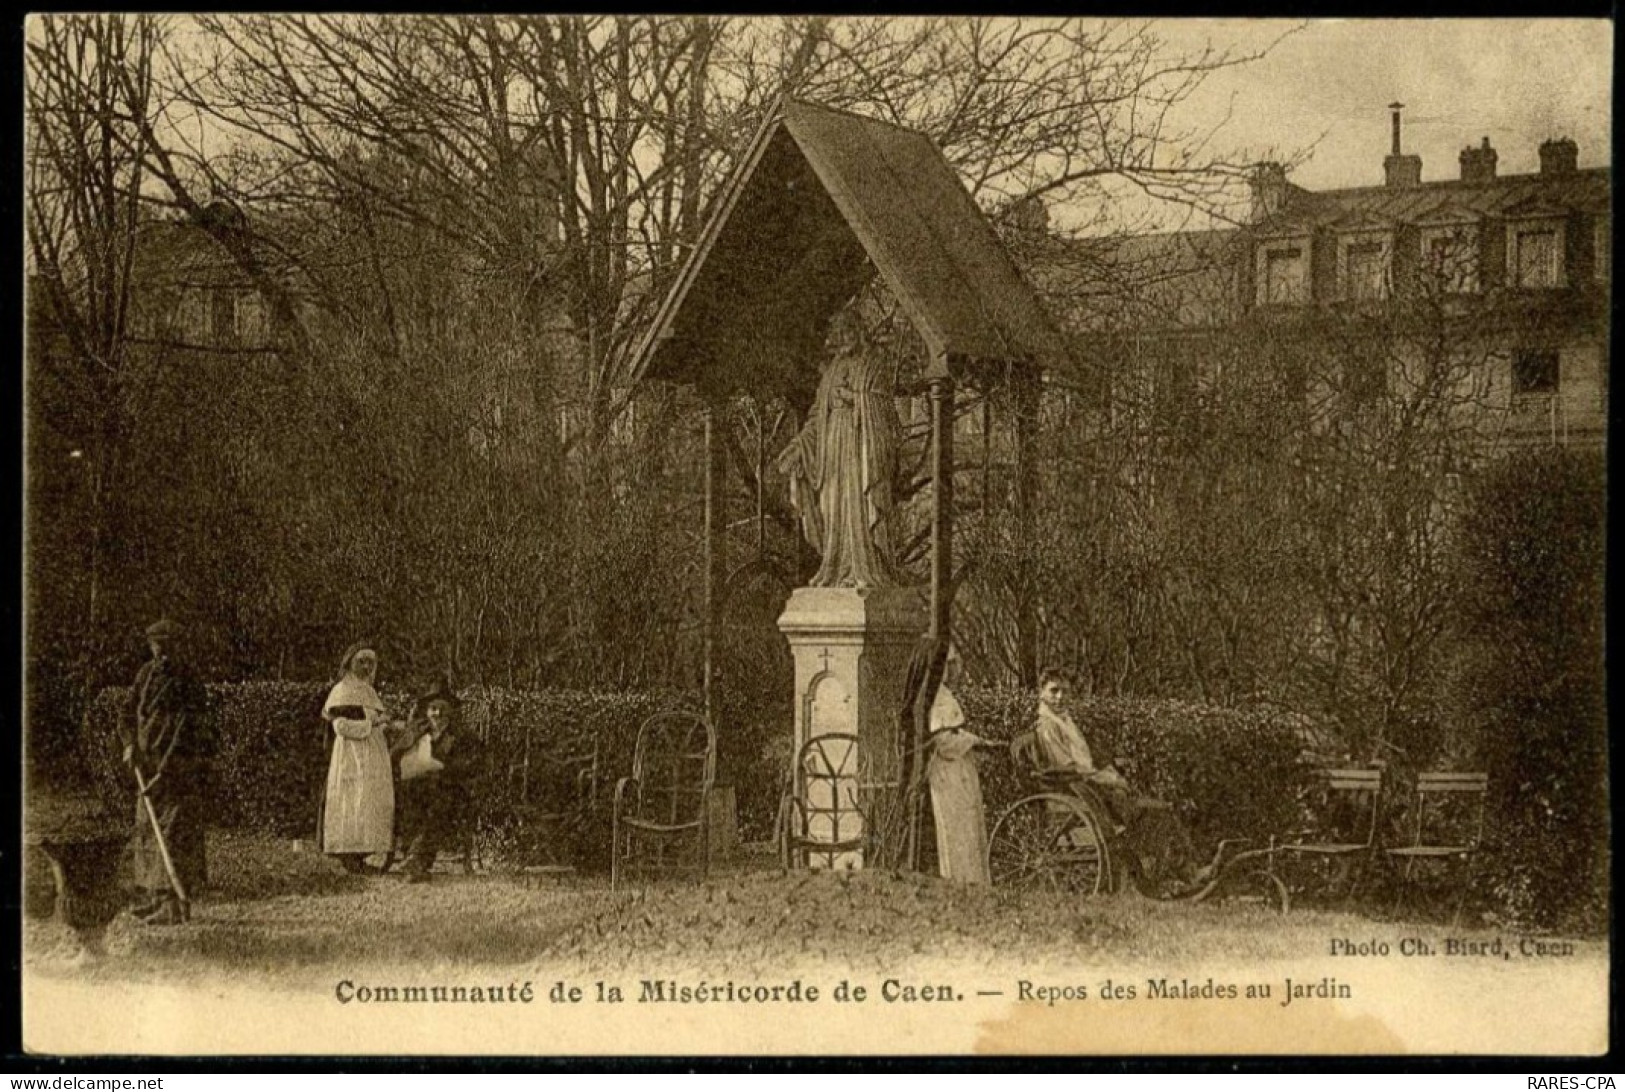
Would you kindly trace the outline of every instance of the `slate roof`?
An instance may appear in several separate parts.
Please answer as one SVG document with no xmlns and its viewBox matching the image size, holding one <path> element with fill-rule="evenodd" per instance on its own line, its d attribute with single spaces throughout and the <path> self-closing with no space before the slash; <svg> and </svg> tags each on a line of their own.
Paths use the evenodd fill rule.
<svg viewBox="0 0 1625 1092">
<path fill-rule="evenodd" d="M 891 290 L 933 354 L 928 375 L 940 371 L 947 357 L 986 362 L 1048 364 L 1066 358 L 1065 343 L 982 213 L 935 145 L 922 134 L 879 121 L 787 99 L 758 132 L 725 189 L 696 247 L 677 276 L 634 361 L 634 374 L 727 390 L 779 385 L 816 364 L 829 319 L 877 273 Z"/>
<path fill-rule="evenodd" d="M 1611 201 L 1611 170 L 1593 168 L 1562 174 L 1503 175 L 1487 182 L 1438 181 L 1405 188 L 1377 186 L 1314 192 L 1291 186 L 1286 209 L 1250 227 L 1098 239 L 1050 240 L 1044 245 L 1017 248 L 1024 268 L 1072 334 L 1118 331 L 1193 330 L 1231 322 L 1246 305 L 1238 289 L 1252 235 L 1266 236 L 1325 230 L 1335 233 L 1375 227 L 1490 220 L 1566 213 L 1607 214 Z"/>
<path fill-rule="evenodd" d="M 1235 278 L 1241 251 L 1242 235 L 1234 229 L 1207 230 L 1052 241 L 1043 247 L 1017 246 L 1017 255 L 1055 313 L 1073 333 L 1219 326 L 1235 319 L 1238 300 Z"/>
<path fill-rule="evenodd" d="M 1259 226 L 1269 232 L 1298 226 L 1308 228 L 1328 226 L 1349 218 L 1361 217 L 1374 222 L 1415 223 L 1455 216 L 1466 218 L 1501 217 L 1516 213 L 1519 207 L 1537 203 L 1556 208 L 1586 213 L 1607 212 L 1611 198 L 1611 171 L 1606 168 L 1594 168 L 1563 174 L 1504 175 L 1486 182 L 1472 183 L 1456 180 L 1425 182 L 1417 186 L 1394 188 L 1379 186 L 1317 192 L 1297 190 L 1284 211 Z"/>
</svg>

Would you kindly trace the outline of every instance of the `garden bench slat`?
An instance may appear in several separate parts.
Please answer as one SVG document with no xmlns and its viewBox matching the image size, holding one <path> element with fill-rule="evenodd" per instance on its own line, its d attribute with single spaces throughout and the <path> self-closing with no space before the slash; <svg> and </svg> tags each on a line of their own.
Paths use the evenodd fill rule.
<svg viewBox="0 0 1625 1092">
<path fill-rule="evenodd" d="M 1381 768 L 1336 768 L 1323 771 L 1322 775 L 1333 789 L 1353 791 L 1377 791 L 1381 788 L 1382 772 Z"/>
<path fill-rule="evenodd" d="M 1487 792 L 1488 775 L 1483 773 L 1459 773 L 1437 772 L 1418 775 L 1417 786 L 1419 791 L 1431 793 L 1442 792 Z"/>
</svg>

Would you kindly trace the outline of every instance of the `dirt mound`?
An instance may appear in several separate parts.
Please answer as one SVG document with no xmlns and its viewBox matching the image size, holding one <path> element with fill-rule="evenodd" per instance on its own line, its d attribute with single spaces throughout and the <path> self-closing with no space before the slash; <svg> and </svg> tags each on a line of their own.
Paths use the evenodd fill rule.
<svg viewBox="0 0 1625 1092">
<path fill-rule="evenodd" d="M 588 960 L 617 964 L 638 953 L 652 952 L 726 958 L 731 964 L 781 966 L 787 956 L 869 961 L 879 966 L 900 954 L 957 955 L 988 949 L 1006 953 L 1054 951 L 1064 946 L 1096 947 L 1115 927 L 1076 899 L 1043 896 L 1020 899 L 1009 893 L 951 884 L 932 877 L 875 871 L 739 875 L 701 885 L 665 886 L 597 895 L 604 908 L 561 932 L 548 947 Z"/>
</svg>

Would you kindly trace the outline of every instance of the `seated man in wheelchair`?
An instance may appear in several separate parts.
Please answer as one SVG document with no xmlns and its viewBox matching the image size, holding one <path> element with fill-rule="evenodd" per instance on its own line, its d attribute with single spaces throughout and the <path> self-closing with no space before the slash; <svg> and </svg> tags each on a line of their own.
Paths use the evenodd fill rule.
<svg viewBox="0 0 1625 1092">
<path fill-rule="evenodd" d="M 1115 827 L 1116 841 L 1130 852 L 1124 855 L 1141 893 L 1161 897 L 1178 895 L 1205 883 L 1213 873 L 1214 864 L 1200 865 L 1190 835 L 1168 803 L 1135 793 L 1120 772 L 1093 749 L 1064 708 L 1069 683 L 1059 672 L 1047 671 L 1041 677 L 1035 738 L 1040 754 L 1051 771 L 1070 774 L 1076 784 L 1086 785 L 1104 805 Z"/>
<path fill-rule="evenodd" d="M 471 734 L 460 730 L 456 722 L 460 703 L 444 679 L 418 700 L 413 716 L 409 718 L 408 734 L 400 743 L 398 804 L 400 839 L 407 855 L 402 867 L 410 883 L 428 882 L 436 859 L 445 844 L 462 845 L 470 835 L 475 816 L 479 782 L 484 769 L 481 742 Z"/>
</svg>

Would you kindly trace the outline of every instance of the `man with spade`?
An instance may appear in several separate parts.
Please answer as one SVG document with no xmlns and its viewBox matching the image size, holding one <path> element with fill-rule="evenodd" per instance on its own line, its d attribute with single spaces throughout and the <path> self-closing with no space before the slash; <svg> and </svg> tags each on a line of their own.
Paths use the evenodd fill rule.
<svg viewBox="0 0 1625 1092">
<path fill-rule="evenodd" d="M 124 764 L 133 772 L 137 788 L 134 859 L 135 881 L 140 897 L 134 912 L 147 924 L 174 924 L 186 919 L 189 900 L 206 881 L 205 828 L 210 769 L 217 746 L 213 726 L 207 715 L 207 694 L 179 657 L 182 628 L 165 618 L 145 630 L 152 656 L 140 669 L 135 682 L 129 716 L 120 722 Z"/>
</svg>

